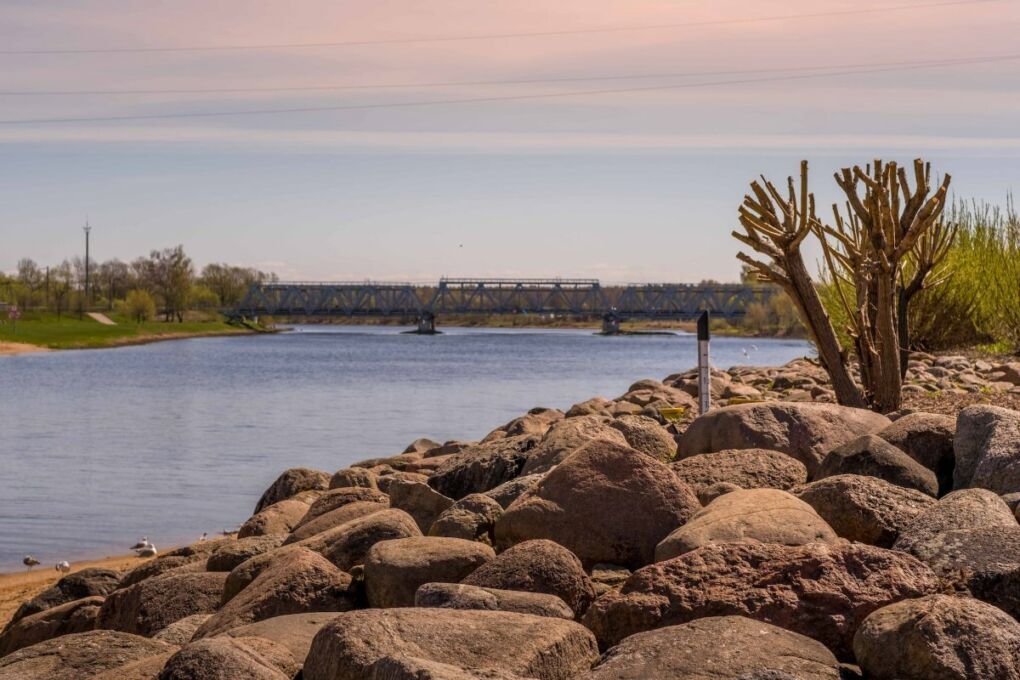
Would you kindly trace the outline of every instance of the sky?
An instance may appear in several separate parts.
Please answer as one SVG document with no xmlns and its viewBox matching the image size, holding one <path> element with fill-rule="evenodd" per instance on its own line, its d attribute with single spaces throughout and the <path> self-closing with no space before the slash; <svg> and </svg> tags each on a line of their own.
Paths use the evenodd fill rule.
<svg viewBox="0 0 1020 680">
<path fill-rule="evenodd" d="M 184 0 L 130 3 L 107 0 L 1 0 L 0 5 L 0 271 L 12 271 L 23 256 L 48 265 L 82 253 L 84 220 L 92 225 L 92 256 L 126 259 L 181 243 L 198 265 L 220 260 L 275 272 L 284 280 L 377 280 L 427 282 L 443 276 L 594 277 L 608 283 L 734 280 L 740 271 L 731 230 L 748 183 L 761 173 L 781 182 L 808 158 L 820 207 L 838 198 L 830 175 L 840 167 L 879 158 L 907 163 L 919 156 L 931 161 L 935 173 L 951 173 L 954 197 L 1002 203 L 1020 184 L 1020 0 L 937 3 L 933 0 L 558 0 L 553 4 L 512 0 L 297 0 Z M 284 113 L 194 116 L 282 109 Z"/>
</svg>

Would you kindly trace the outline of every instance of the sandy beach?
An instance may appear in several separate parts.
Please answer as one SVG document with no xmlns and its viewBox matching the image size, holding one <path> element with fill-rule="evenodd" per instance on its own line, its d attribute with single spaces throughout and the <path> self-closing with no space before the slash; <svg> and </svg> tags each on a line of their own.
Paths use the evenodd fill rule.
<svg viewBox="0 0 1020 680">
<path fill-rule="evenodd" d="M 0 629 L 7 623 L 20 604 L 55 584 L 63 576 L 50 565 L 39 565 L 30 571 L 26 569 L 20 572 L 0 573 Z M 112 556 L 90 561 L 73 562 L 71 573 L 87 568 L 102 568 L 123 571 L 138 565 L 146 559 L 130 556 Z"/>
<path fill-rule="evenodd" d="M 42 352 L 51 351 L 47 348 L 25 343 L 17 343 L 0 341 L 0 356 L 10 356 L 27 353 L 38 352 Z"/>
</svg>

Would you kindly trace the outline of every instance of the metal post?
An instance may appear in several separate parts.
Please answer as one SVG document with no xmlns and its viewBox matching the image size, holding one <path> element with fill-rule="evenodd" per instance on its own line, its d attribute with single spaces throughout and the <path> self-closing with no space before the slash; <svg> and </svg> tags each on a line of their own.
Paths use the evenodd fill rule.
<svg viewBox="0 0 1020 680">
<path fill-rule="evenodd" d="M 699 408 L 702 415 L 708 412 L 711 406 L 711 394 L 709 348 L 710 339 L 709 324 L 709 311 L 704 311 L 699 318 L 697 324 L 698 348 L 699 390 Z"/>
<path fill-rule="evenodd" d="M 86 224 L 83 228 L 85 235 L 85 304 L 86 309 L 89 305 L 89 239 L 91 228 L 86 220 Z"/>
</svg>

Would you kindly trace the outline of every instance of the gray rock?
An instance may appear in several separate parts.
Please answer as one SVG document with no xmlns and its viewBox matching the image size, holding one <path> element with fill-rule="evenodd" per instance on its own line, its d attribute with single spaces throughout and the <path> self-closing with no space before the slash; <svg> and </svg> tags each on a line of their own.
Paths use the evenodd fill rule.
<svg viewBox="0 0 1020 680">
<path fill-rule="evenodd" d="M 830 543 L 837 540 L 837 535 L 811 506 L 787 492 L 776 489 L 753 489 L 735 491 L 718 498 L 693 516 L 686 524 L 678 528 L 657 545 L 655 553 L 657 562 L 668 560 L 706 545 L 720 543 L 776 543 L 786 545 L 803 545 L 809 543 Z"/>
<path fill-rule="evenodd" d="M 328 488 L 330 477 L 327 473 L 306 468 L 293 468 L 282 473 L 264 493 L 257 504 L 253 514 L 257 514 L 269 506 L 293 496 L 303 491 L 312 490 L 324 490 Z"/>
<path fill-rule="evenodd" d="M 1001 610 L 971 598 L 942 595 L 931 596 L 901 601 L 873 612 L 863 623 L 854 637 L 854 651 L 859 664 L 869 679 L 880 680 L 967 680 L 971 678 L 994 678 L 998 680 L 1020 680 L 1020 624 Z"/>
<path fill-rule="evenodd" d="M 472 494 L 457 501 L 437 518 L 428 531 L 429 536 L 442 536 L 480 542 L 489 545 L 493 545 L 495 525 L 503 513 L 502 507 L 494 499 L 482 494 Z"/>
<path fill-rule="evenodd" d="M 1020 413 L 999 407 L 980 405 L 965 408 L 958 414 L 956 435 L 954 441 L 956 464 L 954 472 L 954 488 L 985 488 L 1000 494 L 1005 494 L 1020 491 Z"/>
<path fill-rule="evenodd" d="M 739 616 L 716 616 L 703 618 L 685 624 L 666 627 L 630 636 L 608 651 L 585 680 L 642 680 L 674 678 L 688 680 L 745 680 L 749 678 L 789 678 L 793 680 L 839 680 L 838 661 L 825 646 L 810 638 L 766 623 Z"/>
<path fill-rule="evenodd" d="M 425 583 L 440 582 L 456 583 L 468 576 L 483 564 L 495 558 L 495 554 L 491 548 L 483 544 L 456 538 L 428 537 L 414 537 L 377 543 L 368 552 L 365 559 L 364 570 L 365 587 L 370 607 L 414 607 L 416 590 Z"/>
<path fill-rule="evenodd" d="M 553 595 L 520 591 L 495 589 L 463 584 L 439 583 L 426 583 L 417 589 L 413 604 L 416 607 L 475 610 L 503 611 L 573 620 L 575 614 L 562 599 Z"/>
<path fill-rule="evenodd" d="M 907 527 L 923 512 L 937 502 L 922 492 L 892 484 L 876 477 L 857 475 L 835 475 L 794 489 L 793 493 L 814 508 L 839 536 L 846 539 L 886 548 L 892 547 L 902 531 Z"/>
<path fill-rule="evenodd" d="M 487 676 L 504 679 L 516 675 L 537 680 L 569 680 L 587 671 L 599 656 L 592 634 L 577 623 L 562 619 L 496 611 L 476 611 L 411 608 L 407 609 L 373 609 L 345 613 L 323 627 L 314 639 L 303 669 L 304 680 L 330 680 L 377 677 L 374 672 L 380 665 L 395 664 L 387 677 L 408 678 L 474 678 Z M 441 674 L 408 675 L 406 664 L 442 669 Z M 469 671 L 468 675 L 453 673 Z"/>
<path fill-rule="evenodd" d="M 810 476 L 829 451 L 862 435 L 880 431 L 892 422 L 886 417 L 867 410 L 844 407 L 832 404 L 808 403 L 767 402 L 729 406 L 715 409 L 695 420 L 680 439 L 679 458 L 725 450 L 759 448 L 787 453 L 803 463 Z"/>
<path fill-rule="evenodd" d="M 918 514 L 915 519 L 900 530 L 900 534 L 893 545 L 894 549 L 920 555 L 929 550 L 929 544 L 940 534 L 954 530 L 985 528 L 998 528 L 1009 529 L 1017 526 L 1016 520 L 1003 500 L 993 492 L 981 489 L 966 489 L 952 492 Z"/>
<path fill-rule="evenodd" d="M 917 490 L 934 497 L 938 494 L 938 483 L 934 472 L 917 462 L 895 447 L 875 435 L 865 435 L 839 447 L 830 452 L 821 463 L 812 479 L 815 481 L 836 475 L 851 474 L 873 476 L 903 487 Z"/>
<path fill-rule="evenodd" d="M 945 495 L 953 489 L 953 472 L 955 464 L 954 445 L 956 422 L 954 418 L 944 415 L 917 412 L 905 415 L 878 433 L 881 438 L 905 453 L 920 464 L 935 472 L 939 486 L 939 496 Z"/>
</svg>

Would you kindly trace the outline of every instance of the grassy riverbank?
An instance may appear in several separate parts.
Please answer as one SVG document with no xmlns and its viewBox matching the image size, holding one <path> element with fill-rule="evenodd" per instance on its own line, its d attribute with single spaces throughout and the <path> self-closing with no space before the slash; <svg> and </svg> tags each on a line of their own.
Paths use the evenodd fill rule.
<svg viewBox="0 0 1020 680">
<path fill-rule="evenodd" d="M 139 323 L 115 314 L 109 316 L 116 325 L 105 325 L 86 316 L 79 318 L 77 314 L 57 316 L 49 313 L 26 313 L 15 325 L 6 319 L 0 327 L 0 343 L 14 343 L 52 349 L 78 349 L 111 347 L 146 343 L 174 339 L 211 336 L 246 334 L 265 331 L 257 327 L 229 324 L 219 318 L 186 321 L 182 323 L 155 321 Z"/>
</svg>

